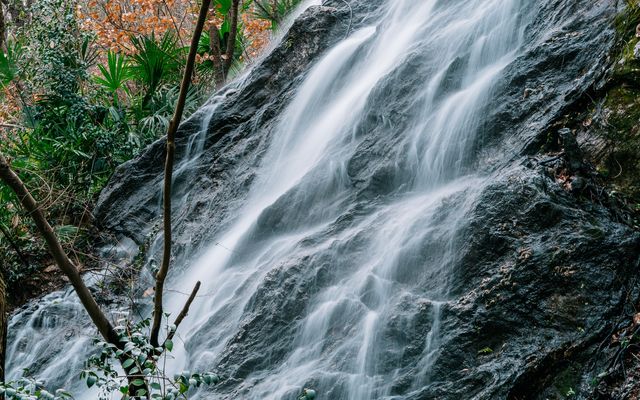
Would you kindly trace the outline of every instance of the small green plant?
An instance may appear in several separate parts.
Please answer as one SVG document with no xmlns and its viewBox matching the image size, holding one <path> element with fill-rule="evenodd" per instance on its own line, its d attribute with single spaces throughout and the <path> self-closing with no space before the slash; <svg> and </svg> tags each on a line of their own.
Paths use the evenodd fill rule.
<svg viewBox="0 0 640 400">
<path fill-rule="evenodd" d="M 19 42 L 9 41 L 7 45 L 6 53 L 0 51 L 0 85 L 4 88 L 8 86 L 13 81 L 18 77 L 18 61 L 23 54 L 23 50 L 22 46 Z"/>
<path fill-rule="evenodd" d="M 85 381 L 88 388 L 96 387 L 100 388 L 98 400 L 111 400 L 114 393 L 121 393 L 123 400 L 139 398 L 148 398 L 160 400 L 168 400 L 187 399 L 189 394 L 199 387 L 217 385 L 220 381 L 219 375 L 211 372 L 199 373 L 184 371 L 169 378 L 159 365 L 165 366 L 170 353 L 173 349 L 173 343 L 170 339 L 164 343 L 164 347 L 155 349 L 149 344 L 147 332 L 150 326 L 150 319 L 146 319 L 134 324 L 123 318 L 120 326 L 116 327 L 121 342 L 125 344 L 123 350 L 98 338 L 94 343 L 97 352 L 90 357 L 80 375 L 80 379 Z M 23 377 L 15 381 L 0 384 L 0 395 L 4 395 L 6 399 L 35 400 L 58 400 L 73 399 L 72 394 L 62 388 L 52 391 L 46 388 L 44 383 L 30 376 L 29 371 L 25 368 Z M 306 388 L 300 399 L 315 399 L 315 391 Z M 178 327 L 169 326 L 167 334 L 171 335 Z M 127 373 L 123 376 L 121 368 L 127 369 Z M 136 391 L 131 391 L 132 385 Z"/>
<path fill-rule="evenodd" d="M 102 76 L 95 76 L 93 80 L 113 96 L 113 102 L 116 107 L 118 104 L 118 91 L 122 90 L 128 94 L 128 90 L 126 83 L 134 77 L 127 56 L 111 51 L 107 52 L 107 66 L 99 65 L 98 66 Z"/>
<path fill-rule="evenodd" d="M 120 325 L 115 328 L 124 347 L 120 350 L 114 345 L 101 340 L 96 340 L 95 345 L 98 351 L 88 361 L 85 368 L 80 375 L 80 379 L 84 379 L 89 388 L 96 386 L 100 388 L 99 400 L 110 400 L 114 392 L 121 392 L 125 400 L 133 396 L 164 400 L 186 399 L 191 390 L 204 386 L 216 385 L 220 380 L 219 376 L 213 372 L 199 373 L 192 373 L 188 371 L 184 371 L 169 378 L 161 366 L 167 365 L 169 354 L 173 349 L 173 343 L 171 339 L 166 340 L 162 348 L 154 348 L 149 342 L 149 335 L 150 319 L 146 319 L 134 324 L 123 318 Z M 167 337 L 172 337 L 178 327 L 174 325 L 167 327 Z M 127 374 L 123 375 L 119 366 L 127 370 Z"/>
<path fill-rule="evenodd" d="M 155 34 L 138 36 L 131 36 L 131 42 L 134 47 L 134 55 L 131 57 L 133 78 L 142 84 L 145 90 L 141 105 L 145 109 L 151 100 L 163 83 L 170 81 L 174 82 L 178 82 L 183 62 L 185 49 L 179 46 L 177 37 L 169 30 L 160 40 L 156 40 Z"/>
<path fill-rule="evenodd" d="M 481 355 L 487 355 L 493 353 L 493 351 L 490 347 L 486 347 L 478 351 L 478 354 Z"/>
</svg>

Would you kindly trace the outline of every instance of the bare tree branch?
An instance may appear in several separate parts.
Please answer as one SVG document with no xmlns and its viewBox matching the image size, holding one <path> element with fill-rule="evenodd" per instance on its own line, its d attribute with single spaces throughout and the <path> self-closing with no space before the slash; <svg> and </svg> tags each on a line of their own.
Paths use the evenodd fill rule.
<svg viewBox="0 0 640 400">
<path fill-rule="evenodd" d="M 201 285 L 200 280 L 196 284 L 183 308 L 177 317 L 174 323 L 174 329 L 169 332 L 165 342 L 166 344 L 166 340 L 172 340 L 178 328 L 184 319 L 188 314 L 189 309 L 191 305 L 195 299 Z"/>
<path fill-rule="evenodd" d="M 192 77 L 200 38 L 208 12 L 210 0 L 203 0 L 192 39 L 186 66 L 182 81 L 178 100 L 174 114 L 167 131 L 166 153 L 163 201 L 164 248 L 161 267 L 156 276 L 153 321 L 150 336 L 151 346 L 158 347 L 159 343 L 159 335 L 163 314 L 163 298 L 164 284 L 168 273 L 171 256 L 172 235 L 171 218 L 171 201 L 173 170 L 175 151 L 175 136 L 183 115 L 187 94 Z"/>
</svg>

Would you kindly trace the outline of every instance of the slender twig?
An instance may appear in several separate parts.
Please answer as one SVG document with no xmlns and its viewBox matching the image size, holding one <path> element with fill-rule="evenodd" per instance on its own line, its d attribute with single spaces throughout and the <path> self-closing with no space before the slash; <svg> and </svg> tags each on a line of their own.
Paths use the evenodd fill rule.
<svg viewBox="0 0 640 400">
<path fill-rule="evenodd" d="M 182 37 L 180 28 L 177 23 L 166 0 L 162 0 L 164 5 L 166 9 L 166 11 L 172 21 L 173 26 L 176 31 L 176 33 L 181 44 L 181 46 L 185 47 L 185 45 L 184 41 Z"/>
<path fill-rule="evenodd" d="M 559 155 L 555 157 L 550 158 L 545 160 L 539 161 L 538 162 L 539 165 L 543 165 L 543 166 L 552 162 L 556 161 L 560 159 L 564 156 L 564 152 Z"/>
<path fill-rule="evenodd" d="M 197 22 L 192 39 L 186 66 L 181 85 L 179 96 L 174 115 L 169 125 L 167 133 L 165 167 L 164 171 L 163 218 L 164 236 L 162 264 L 156 276 L 153 323 L 150 334 L 150 344 L 157 348 L 159 344 L 159 335 L 163 314 L 163 298 L 164 284 L 168 273 L 171 256 L 172 231 L 171 222 L 171 201 L 173 170 L 175 151 L 175 137 L 184 111 L 186 99 L 192 76 L 200 38 L 208 12 L 210 0 L 203 0 Z"/>
<path fill-rule="evenodd" d="M 353 10 L 350 4 L 346 0 L 342 0 L 347 6 L 348 7 L 350 12 L 349 23 L 347 30 L 345 34 L 345 38 L 350 34 L 352 26 L 353 20 Z"/>
<path fill-rule="evenodd" d="M 617 179 L 619 177 L 623 174 L 623 168 L 618 160 L 614 156 L 614 159 L 618 165 L 619 169 L 620 169 L 619 173 L 615 176 L 614 175 L 613 179 Z"/>
<path fill-rule="evenodd" d="M 195 299 L 201 285 L 200 280 L 196 284 L 183 308 L 175 320 L 173 329 L 169 331 L 167 339 L 164 341 L 173 339 L 177 330 L 177 329 L 187 315 L 188 315 L 189 309 L 191 305 Z"/>
<path fill-rule="evenodd" d="M 20 125 L 8 123 L 0 123 L 0 128 L 18 129 L 22 129 L 24 130 L 28 129 L 27 127 Z"/>
</svg>

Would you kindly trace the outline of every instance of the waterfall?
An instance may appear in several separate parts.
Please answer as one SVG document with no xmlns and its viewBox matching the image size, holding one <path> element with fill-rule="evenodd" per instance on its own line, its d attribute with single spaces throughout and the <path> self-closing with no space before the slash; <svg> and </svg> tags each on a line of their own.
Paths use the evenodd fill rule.
<svg viewBox="0 0 640 400">
<path fill-rule="evenodd" d="M 402 343 L 396 339 L 389 340 L 384 334 L 394 323 L 413 324 L 428 310 L 429 326 L 421 356 L 414 366 L 414 391 L 428 382 L 430 366 L 438 351 L 441 303 L 448 301 L 448 270 L 457 255 L 454 240 L 457 224 L 483 181 L 482 174 L 471 171 L 474 147 L 482 125 L 482 112 L 503 69 L 515 59 L 523 39 L 525 6 L 519 1 L 388 1 L 374 24 L 360 28 L 338 43 L 313 67 L 283 114 L 247 199 L 230 228 L 193 265 L 187 266 L 173 282 L 174 287 L 189 288 L 200 279 L 205 294 L 194 304 L 189 319 L 182 328 L 183 343 L 174 367 L 178 369 L 192 365 L 210 365 L 224 355 L 257 308 L 264 285 L 278 275 L 299 273 L 300 263 L 306 256 L 322 254 L 332 277 L 309 292 L 302 312 L 294 317 L 285 353 L 269 370 L 250 371 L 241 385 L 244 398 L 292 398 L 304 382 L 311 382 L 330 398 L 369 399 L 390 396 L 394 374 L 405 367 L 398 358 Z M 397 71 L 410 62 L 423 83 L 410 94 L 408 121 L 401 126 L 390 125 L 385 133 L 393 137 L 393 148 L 386 149 L 394 169 L 384 177 L 385 193 L 360 205 L 353 182 L 354 168 L 368 133 L 360 131 L 364 120 L 373 112 L 388 85 L 397 84 Z M 458 210 L 444 214 L 442 209 L 451 198 L 460 198 Z M 408 301 L 419 307 L 412 316 L 401 311 Z M 184 299 L 178 295 L 168 302 L 178 307 Z M 338 224 L 344 218 L 352 219 L 346 224 Z"/>
<path fill-rule="evenodd" d="M 409 398 L 428 384 L 446 326 L 441 323 L 445 305 L 450 301 L 450 276 L 460 248 L 459 227 L 487 179 L 476 158 L 482 138 L 484 113 L 503 70 L 518 57 L 532 10 L 527 0 L 386 0 L 376 14 L 329 49 L 312 67 L 283 111 L 244 202 L 228 222 L 226 231 L 211 240 L 211 246 L 200 254 L 176 260 L 169 284 L 173 292 L 166 300 L 169 312 L 176 316 L 184 301 L 184 295 L 198 280 L 204 283 L 176 339 L 171 371 L 221 368 L 220 375 L 234 377 L 234 394 L 201 391 L 195 398 L 294 399 L 304 385 L 315 388 L 323 399 L 351 399 Z M 10 376 L 17 377 L 20 368 L 35 361 L 45 366 L 38 370 L 45 380 L 70 385 L 88 345 L 85 338 L 50 360 L 26 356 L 47 342 L 47 335 L 28 333 L 37 312 L 24 322 L 18 313 L 11 324 L 23 332 L 11 338 L 13 345 L 9 356 Z M 204 120 L 202 130 L 189 141 L 189 158 L 179 165 L 179 174 L 187 173 L 193 159 L 202 151 L 208 118 Z M 402 115 L 385 114 L 385 100 L 403 100 Z M 71 301 L 68 292 L 46 300 L 48 306 Z M 72 320 L 83 318 L 75 302 Z M 220 104 L 216 101 L 208 107 L 213 114 Z M 394 88 L 406 89 L 406 93 L 393 93 Z"/>
</svg>

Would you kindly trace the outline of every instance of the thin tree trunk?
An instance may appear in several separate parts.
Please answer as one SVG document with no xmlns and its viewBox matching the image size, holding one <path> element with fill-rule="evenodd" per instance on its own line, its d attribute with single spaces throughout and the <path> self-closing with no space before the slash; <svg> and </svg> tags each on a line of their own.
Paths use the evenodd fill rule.
<svg viewBox="0 0 640 400">
<path fill-rule="evenodd" d="M 224 68 L 220 46 L 219 31 L 217 27 L 212 24 L 209 30 L 210 42 L 210 54 L 213 60 L 212 61 L 214 65 L 214 78 L 216 90 L 225 83 L 225 75 Z"/>
<path fill-rule="evenodd" d="M 278 26 L 280 25 L 280 16 L 278 8 L 278 0 L 272 0 L 272 13 L 273 19 L 277 27 Z"/>
<path fill-rule="evenodd" d="M 47 244 L 49 251 L 64 274 L 68 278 L 95 326 L 106 341 L 121 350 L 124 348 L 114 328 L 83 281 L 76 267 L 68 257 L 57 238 L 53 229 L 46 219 L 40 207 L 30 193 L 16 173 L 12 170 L 8 160 L 0 153 L 0 180 L 11 188 L 24 208 L 30 215 Z M 127 376 L 132 391 L 143 388 L 147 386 L 137 387 L 132 384 L 134 379 Z M 118 361 L 123 362 L 130 357 L 125 353 Z M 4 343 L 0 350 L 4 351 Z M 3 311 L 0 306 L 0 313 Z M 3 319 L 1 322 L 7 323 Z"/>
<path fill-rule="evenodd" d="M 235 51 L 235 45 L 236 43 L 239 13 L 238 14 L 240 0 L 233 0 L 231 8 L 229 12 L 230 22 L 230 30 L 228 38 L 224 63 L 224 69 L 225 77 L 228 76 L 229 71 L 233 63 L 233 59 Z"/>
<path fill-rule="evenodd" d="M 210 41 L 209 48 L 209 52 L 212 59 L 214 70 L 214 78 L 215 88 L 217 89 L 225 83 L 224 63 L 222 57 L 222 52 L 220 44 L 220 32 L 216 25 L 213 22 L 209 28 L 209 35 Z M 212 2 L 210 10 L 211 15 L 214 19 L 216 15 L 216 8 L 214 3 Z"/>
<path fill-rule="evenodd" d="M 179 96 L 175 111 L 167 131 L 166 154 L 164 177 L 163 210 L 163 219 L 164 235 L 162 264 L 156 276 L 153 319 L 150 335 L 150 343 L 154 348 L 159 347 L 159 334 L 164 313 L 163 302 L 164 283 L 168 273 L 171 256 L 172 237 L 171 212 L 172 181 L 175 149 L 175 135 L 180 124 L 185 105 L 187 94 L 191 81 L 200 38 L 208 12 L 210 0 L 203 0 L 198 19 L 194 32 L 183 78 L 181 84 Z"/>
<path fill-rule="evenodd" d="M 113 327 L 97 303 L 82 279 L 76 267 L 66 254 L 39 206 L 21 180 L 13 170 L 4 155 L 0 154 L 0 179 L 13 190 L 22 205 L 32 218 L 38 230 L 43 237 L 47 244 L 49 251 L 55 260 L 58 266 L 67 277 L 71 283 L 94 324 L 100 333 L 107 342 L 119 346 L 119 339 Z"/>
<path fill-rule="evenodd" d="M 2 3 L 0 3 L 0 48 L 3 52 L 7 50 L 6 41 L 7 37 L 6 26 L 6 22 L 5 18 L 4 9 L 2 5 Z"/>
</svg>

